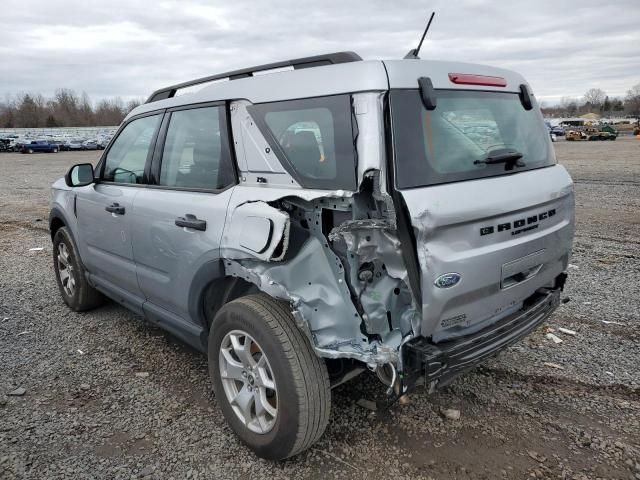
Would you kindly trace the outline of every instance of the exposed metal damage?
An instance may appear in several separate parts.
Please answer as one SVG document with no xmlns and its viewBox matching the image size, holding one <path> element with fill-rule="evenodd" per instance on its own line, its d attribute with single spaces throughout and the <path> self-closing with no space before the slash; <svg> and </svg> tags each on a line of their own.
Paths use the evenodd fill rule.
<svg viewBox="0 0 640 480">
<path fill-rule="evenodd" d="M 345 358 L 362 361 L 374 369 L 383 365 L 400 365 L 399 348 L 403 340 L 419 331 L 420 319 L 410 288 L 396 232 L 396 217 L 392 199 L 385 190 L 384 151 L 380 147 L 383 131 L 383 91 L 353 94 L 354 142 L 358 155 L 358 192 L 301 189 L 296 180 L 288 175 L 278 162 L 271 162 L 272 152 L 247 109 L 248 102 L 240 100 L 232 103 L 231 118 L 235 130 L 241 132 L 244 140 L 236 145 L 243 185 L 242 197 L 234 198 L 235 207 L 230 213 L 221 244 L 221 257 L 225 259 L 225 271 L 228 276 L 240 277 L 270 295 L 290 302 L 299 327 L 305 332 L 319 355 L 331 359 Z M 267 184 L 283 186 L 278 190 L 261 188 L 253 182 L 253 171 L 258 171 Z"/>
<path fill-rule="evenodd" d="M 407 336 L 412 337 L 420 325 L 420 315 L 411 293 L 396 231 L 395 214 L 390 198 L 380 191 L 378 171 L 368 171 L 364 177 L 359 193 L 346 195 L 342 192 L 328 192 L 311 200 L 292 196 L 266 201 L 241 203 L 233 212 L 221 246 L 227 275 L 243 278 L 271 296 L 290 301 L 298 325 L 308 336 L 317 353 L 327 359 L 350 358 L 364 362 L 374 369 L 386 364 L 393 364 L 392 372 L 399 364 L 399 347 Z"/>
</svg>

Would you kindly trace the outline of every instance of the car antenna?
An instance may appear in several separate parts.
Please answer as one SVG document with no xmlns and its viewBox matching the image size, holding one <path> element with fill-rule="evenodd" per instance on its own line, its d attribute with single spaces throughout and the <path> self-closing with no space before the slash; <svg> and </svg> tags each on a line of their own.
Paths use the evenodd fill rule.
<svg viewBox="0 0 640 480">
<path fill-rule="evenodd" d="M 411 50 L 405 55 L 404 59 L 419 59 L 418 55 L 424 40 L 429 29 L 433 19 L 435 15 L 435 12 L 432 12 L 427 25 L 425 29 L 421 39 L 416 49 Z"/>
</svg>

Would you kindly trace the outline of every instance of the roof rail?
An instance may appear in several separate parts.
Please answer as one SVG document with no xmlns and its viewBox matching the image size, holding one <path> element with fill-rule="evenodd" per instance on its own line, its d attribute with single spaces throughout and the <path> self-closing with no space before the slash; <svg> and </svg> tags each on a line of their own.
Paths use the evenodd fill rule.
<svg viewBox="0 0 640 480">
<path fill-rule="evenodd" d="M 228 78 L 230 80 L 250 77 L 257 72 L 287 67 L 292 67 L 296 69 L 310 68 L 314 67 L 358 61 L 363 60 L 360 56 L 354 52 L 338 52 L 288 60 L 227 72 L 200 78 L 171 86 L 160 89 L 151 94 L 151 95 L 145 103 L 149 103 L 160 100 L 171 98 L 175 96 L 178 90 L 216 80 Z"/>
</svg>

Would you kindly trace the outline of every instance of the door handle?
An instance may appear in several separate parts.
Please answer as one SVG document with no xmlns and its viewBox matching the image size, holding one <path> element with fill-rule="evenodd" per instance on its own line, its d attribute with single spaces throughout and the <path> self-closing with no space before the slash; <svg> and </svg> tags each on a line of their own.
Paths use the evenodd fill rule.
<svg viewBox="0 0 640 480">
<path fill-rule="evenodd" d="M 110 213 L 121 215 L 125 215 L 125 207 L 120 206 L 118 203 L 114 203 L 109 206 L 105 207 L 105 210 Z"/>
<path fill-rule="evenodd" d="M 178 217 L 175 221 L 175 226 L 189 228 L 196 230 L 205 231 L 207 221 L 198 219 L 195 215 L 186 213 L 184 217 Z"/>
</svg>

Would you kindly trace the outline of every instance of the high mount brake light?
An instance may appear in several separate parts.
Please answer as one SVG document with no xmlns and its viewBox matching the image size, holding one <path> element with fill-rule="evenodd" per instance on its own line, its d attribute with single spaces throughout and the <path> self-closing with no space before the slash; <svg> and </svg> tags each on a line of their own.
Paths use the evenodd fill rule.
<svg viewBox="0 0 640 480">
<path fill-rule="evenodd" d="M 448 75 L 451 82 L 455 84 L 475 85 L 499 87 L 506 87 L 507 83 L 505 79 L 501 77 L 488 76 L 471 74 L 453 73 L 449 73 Z"/>
</svg>

